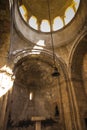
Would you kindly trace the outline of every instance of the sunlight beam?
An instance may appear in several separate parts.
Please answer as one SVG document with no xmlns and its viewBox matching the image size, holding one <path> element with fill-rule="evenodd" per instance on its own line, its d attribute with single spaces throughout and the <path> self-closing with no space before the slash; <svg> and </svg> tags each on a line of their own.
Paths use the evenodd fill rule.
<svg viewBox="0 0 87 130">
<path fill-rule="evenodd" d="M 36 44 L 41 46 L 45 46 L 45 41 L 43 40 L 39 40 Z"/>
<path fill-rule="evenodd" d="M 0 97 L 1 97 L 7 93 L 13 86 L 13 84 L 15 77 L 11 75 L 13 74 L 11 69 L 5 65 L 6 66 L 3 66 L 0 70 Z"/>
</svg>

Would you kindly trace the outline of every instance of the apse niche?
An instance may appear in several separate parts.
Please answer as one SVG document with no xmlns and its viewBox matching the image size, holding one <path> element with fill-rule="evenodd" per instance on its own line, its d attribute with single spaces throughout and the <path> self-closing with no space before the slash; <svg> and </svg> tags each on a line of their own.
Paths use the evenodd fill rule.
<svg viewBox="0 0 87 130">
<path fill-rule="evenodd" d="M 32 28 L 38 31 L 45 32 L 50 32 L 51 30 L 50 31 L 49 15 L 48 8 L 49 8 L 48 6 L 50 6 L 50 15 L 51 13 L 50 17 L 52 26 L 52 31 L 57 31 L 61 29 L 67 25 L 67 24 L 71 22 L 71 21 L 75 16 L 79 7 L 80 1 L 81 0 L 70 0 L 64 1 L 66 0 L 61 0 L 61 3 L 60 0 L 43 0 L 45 1 L 41 0 L 34 0 L 30 1 L 26 0 L 21 0 L 21 1 L 19 0 L 18 3 L 18 5 L 19 11 L 23 19 L 27 24 L 28 25 Z M 49 5 L 48 4 L 49 1 Z"/>
<path fill-rule="evenodd" d="M 41 130 L 61 130 L 61 126 L 59 122 L 60 118 L 60 104 L 59 92 L 58 79 L 54 77 L 52 77 L 52 71 L 53 69 L 51 63 L 43 59 L 39 59 L 34 57 L 30 58 L 31 57 L 26 57 L 19 61 L 16 66 L 14 72 L 16 77 L 14 83 L 13 91 L 11 101 L 11 105 L 8 119 L 7 126 L 7 130 L 11 129 L 12 130 L 18 129 L 19 130 Z"/>
</svg>

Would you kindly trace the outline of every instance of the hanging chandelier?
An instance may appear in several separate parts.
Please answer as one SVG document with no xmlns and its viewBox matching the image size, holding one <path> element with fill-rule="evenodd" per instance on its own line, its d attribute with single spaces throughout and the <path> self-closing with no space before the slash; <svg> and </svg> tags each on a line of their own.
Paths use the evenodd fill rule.
<svg viewBox="0 0 87 130">
<path fill-rule="evenodd" d="M 50 2 L 51 1 L 47 0 L 48 10 L 49 19 L 50 29 L 50 35 L 52 48 L 53 56 L 53 66 L 54 70 L 52 74 L 53 77 L 60 76 L 60 74 L 56 65 L 55 53 L 54 48 L 53 37 L 52 30 L 52 26 L 51 17 L 50 6 Z"/>
</svg>

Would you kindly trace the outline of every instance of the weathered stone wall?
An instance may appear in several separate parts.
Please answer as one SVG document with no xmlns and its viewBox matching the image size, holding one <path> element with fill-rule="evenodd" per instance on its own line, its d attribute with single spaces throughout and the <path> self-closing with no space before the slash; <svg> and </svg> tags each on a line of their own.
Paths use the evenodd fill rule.
<svg viewBox="0 0 87 130">
<path fill-rule="evenodd" d="M 84 88 L 86 92 L 87 95 L 87 54 L 85 54 L 83 61 L 83 76 Z"/>
<path fill-rule="evenodd" d="M 9 9 L 9 5 L 8 0 L 0 0 L 0 130 L 3 130 L 4 123 L 6 110 L 7 102 L 8 98 L 8 94 L 7 94 L 3 96 L 4 91 L 5 92 L 4 88 L 5 90 L 4 86 L 3 86 L 6 81 L 7 80 L 3 80 L 5 79 L 6 70 L 4 69 L 5 67 L 8 63 L 7 58 L 8 60 L 8 55 L 10 40 L 10 20 Z"/>
<path fill-rule="evenodd" d="M 86 129 L 85 118 L 87 117 L 86 112 L 87 114 L 87 99 L 86 86 L 87 88 L 86 79 L 86 63 L 87 47 L 87 42 L 86 37 L 87 39 L 86 35 L 78 44 L 74 51 L 72 60 L 71 65 L 71 80 L 73 84 L 73 87 L 75 99 L 74 103 L 75 101 L 77 105 L 76 105 L 77 107 L 76 108 L 77 114 L 76 112 L 77 118 L 78 122 L 79 121 L 78 125 L 78 129 L 84 129 L 84 130 Z"/>
</svg>

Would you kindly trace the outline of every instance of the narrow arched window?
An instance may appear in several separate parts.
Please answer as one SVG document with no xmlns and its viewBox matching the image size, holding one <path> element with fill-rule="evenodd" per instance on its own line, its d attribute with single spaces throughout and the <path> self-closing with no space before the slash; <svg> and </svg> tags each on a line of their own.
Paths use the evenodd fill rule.
<svg viewBox="0 0 87 130">
<path fill-rule="evenodd" d="M 32 16 L 29 20 L 29 24 L 33 29 L 38 30 L 37 18 L 34 16 Z"/>
<path fill-rule="evenodd" d="M 27 21 L 28 17 L 28 13 L 27 10 L 24 5 L 21 5 L 19 8 L 21 14 L 24 20 Z"/>
<path fill-rule="evenodd" d="M 43 32 L 50 32 L 50 25 L 48 20 L 42 20 L 40 27 L 40 30 Z"/>
<path fill-rule="evenodd" d="M 64 19 L 65 21 L 65 25 L 69 23 L 73 18 L 75 14 L 75 13 L 72 7 L 71 7 L 67 8 L 67 9 L 65 13 L 65 17 Z"/>
<path fill-rule="evenodd" d="M 64 26 L 63 23 L 62 19 L 60 17 L 56 17 L 54 20 L 53 25 L 53 31 L 56 31 L 60 29 Z"/>
</svg>

